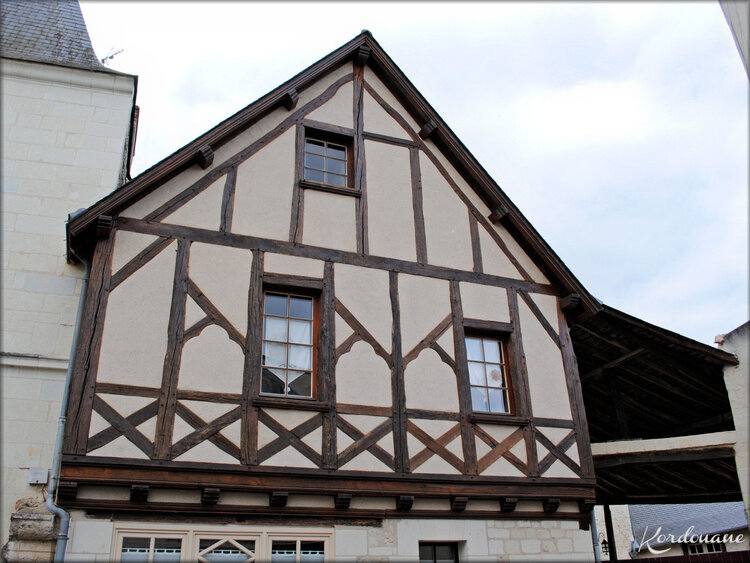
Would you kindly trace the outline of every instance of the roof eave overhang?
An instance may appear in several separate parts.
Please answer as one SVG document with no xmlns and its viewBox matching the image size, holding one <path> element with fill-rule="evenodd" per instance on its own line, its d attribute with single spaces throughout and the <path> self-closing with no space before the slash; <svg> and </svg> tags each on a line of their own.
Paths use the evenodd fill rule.
<svg viewBox="0 0 750 563">
<path fill-rule="evenodd" d="M 523 247 L 540 261 L 547 273 L 569 293 L 579 295 L 582 316 L 589 316 L 601 311 L 601 305 L 583 286 L 476 159 L 369 33 L 365 31 L 358 36 L 301 72 L 277 88 L 257 100 L 142 173 L 67 223 L 68 260 L 76 261 L 76 256 L 86 256 L 92 251 L 98 217 L 116 214 L 136 198 L 146 194 L 195 163 L 196 155 L 202 147 L 217 148 L 237 133 L 284 103 L 287 93 L 293 90 L 302 90 L 320 77 L 354 57 L 363 44 L 370 48 L 368 64 L 395 92 L 399 100 L 419 123 L 432 122 L 435 126 L 429 138 L 440 147 L 456 168 L 469 182 L 490 209 L 500 208 L 508 211 L 503 223 L 511 232 L 519 237 Z"/>
</svg>

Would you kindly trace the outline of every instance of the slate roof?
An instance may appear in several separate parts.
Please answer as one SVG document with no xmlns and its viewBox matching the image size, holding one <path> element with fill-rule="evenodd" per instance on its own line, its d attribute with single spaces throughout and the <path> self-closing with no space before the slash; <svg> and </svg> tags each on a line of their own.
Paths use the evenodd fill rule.
<svg viewBox="0 0 750 563">
<path fill-rule="evenodd" d="M 645 533 L 647 539 L 651 538 L 660 526 L 665 536 L 672 534 L 676 538 L 683 534 L 693 525 L 692 533 L 697 535 L 722 533 L 734 531 L 748 527 L 748 522 L 745 516 L 743 502 L 729 502 L 725 503 L 666 504 L 662 505 L 629 505 L 631 521 L 636 550 Z M 654 539 L 648 543 L 654 547 L 660 544 Z"/>
<path fill-rule="evenodd" d="M 3 0 L 0 4 L 1 21 L 0 26 L 0 53 L 2 57 L 118 74 L 101 63 L 94 52 L 78 1 L 74 0 L 35 1 L 29 0 Z"/>
</svg>

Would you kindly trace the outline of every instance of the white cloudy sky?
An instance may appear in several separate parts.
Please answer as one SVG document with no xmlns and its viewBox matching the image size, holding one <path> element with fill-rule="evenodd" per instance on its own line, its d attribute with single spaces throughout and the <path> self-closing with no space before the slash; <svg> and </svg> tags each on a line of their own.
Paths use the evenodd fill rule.
<svg viewBox="0 0 750 563">
<path fill-rule="evenodd" d="M 80 1 L 96 53 L 102 58 L 112 50 L 124 49 L 109 66 L 139 76 L 138 104 L 142 108 L 133 174 L 141 172 L 367 28 L 587 288 L 603 302 L 648 321 L 707 343 L 748 320 L 748 79 L 718 2 L 464 3 L 329 2 L 126 3 Z"/>
</svg>

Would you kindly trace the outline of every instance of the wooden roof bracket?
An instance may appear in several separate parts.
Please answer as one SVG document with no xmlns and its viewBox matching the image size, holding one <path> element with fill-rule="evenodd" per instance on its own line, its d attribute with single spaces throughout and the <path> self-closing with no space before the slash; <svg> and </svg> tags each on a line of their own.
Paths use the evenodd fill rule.
<svg viewBox="0 0 750 563">
<path fill-rule="evenodd" d="M 296 107 L 299 97 L 298 92 L 296 88 L 292 88 L 285 92 L 281 98 L 281 103 L 289 112 Z"/>
<path fill-rule="evenodd" d="M 354 64 L 357 66 L 363 67 L 367 62 L 371 54 L 371 50 L 369 46 L 365 44 L 361 44 L 355 53 L 354 58 Z"/>
<path fill-rule="evenodd" d="M 204 145 L 197 149 L 194 156 L 194 161 L 203 169 L 208 168 L 213 162 L 214 158 L 214 154 L 213 150 L 210 145 Z"/>
<path fill-rule="evenodd" d="M 437 128 L 437 125 L 433 119 L 429 119 L 422 127 L 418 133 L 419 137 L 423 139 L 427 139 L 434 133 Z"/>
<path fill-rule="evenodd" d="M 489 214 L 487 218 L 490 222 L 495 223 L 501 223 L 509 219 L 509 209 L 502 203 L 498 203 L 496 208 Z"/>
<path fill-rule="evenodd" d="M 518 501 L 518 497 L 507 497 L 500 500 L 500 504 L 501 512 L 507 513 L 515 510 Z"/>
</svg>

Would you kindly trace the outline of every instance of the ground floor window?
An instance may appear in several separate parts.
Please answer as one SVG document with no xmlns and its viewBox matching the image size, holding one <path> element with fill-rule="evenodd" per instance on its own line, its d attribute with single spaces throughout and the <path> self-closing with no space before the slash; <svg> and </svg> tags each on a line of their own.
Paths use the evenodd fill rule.
<svg viewBox="0 0 750 563">
<path fill-rule="evenodd" d="M 178 529 L 174 526 L 159 524 L 140 529 L 136 527 L 116 527 L 111 559 L 134 563 L 146 563 L 198 561 L 202 563 L 246 563 L 268 561 L 275 563 L 321 563 L 334 557 L 332 546 L 333 531 L 307 528 L 294 530 L 287 528 L 271 530 L 244 526 L 218 527 L 197 527 L 189 529 Z"/>
<path fill-rule="evenodd" d="M 458 563 L 458 547 L 456 543 L 452 542 L 419 542 L 419 555 L 420 563 Z"/>
</svg>

